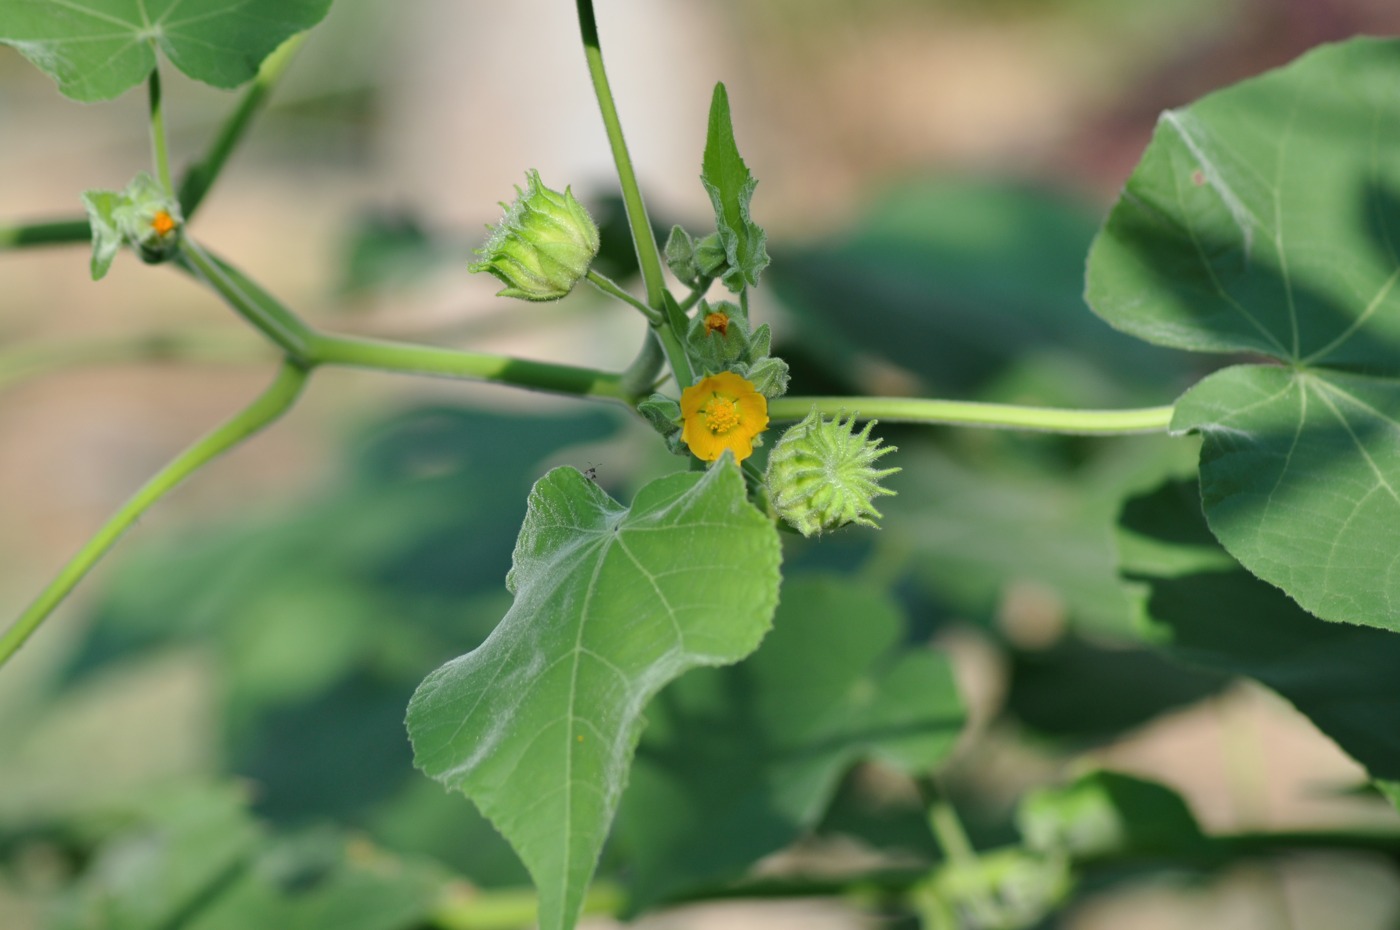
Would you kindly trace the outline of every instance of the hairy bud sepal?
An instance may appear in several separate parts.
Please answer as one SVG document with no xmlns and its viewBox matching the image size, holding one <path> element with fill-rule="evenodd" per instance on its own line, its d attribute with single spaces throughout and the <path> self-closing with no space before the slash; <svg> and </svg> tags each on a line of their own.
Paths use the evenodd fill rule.
<svg viewBox="0 0 1400 930">
<path fill-rule="evenodd" d="M 517 186 L 517 198 L 506 207 L 504 218 L 492 228 L 487 242 L 475 252 L 483 259 L 469 266 L 471 272 L 489 272 L 506 285 L 497 295 L 532 301 L 550 301 L 565 297 L 586 274 L 599 249 L 600 241 L 597 224 L 567 186 L 562 193 L 544 186 L 537 171 L 527 171 L 527 189 L 523 191 Z"/>
<path fill-rule="evenodd" d="M 882 479 L 898 472 L 900 468 L 876 468 L 876 461 L 896 448 L 869 436 L 876 421 L 870 421 L 860 433 L 854 430 L 854 417 L 825 419 L 815 411 L 788 430 L 774 448 L 769 459 L 766 484 L 771 506 L 781 518 L 808 538 L 852 523 L 872 527 L 882 516 L 872 503 L 876 497 L 895 493 L 879 484 Z"/>
</svg>

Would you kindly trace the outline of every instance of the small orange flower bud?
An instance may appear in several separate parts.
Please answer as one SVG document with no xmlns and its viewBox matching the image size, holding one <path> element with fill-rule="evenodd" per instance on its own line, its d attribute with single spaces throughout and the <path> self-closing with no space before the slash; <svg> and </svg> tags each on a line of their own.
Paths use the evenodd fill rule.
<svg viewBox="0 0 1400 930">
<path fill-rule="evenodd" d="M 704 325 L 707 335 L 713 334 L 717 331 L 721 337 L 726 336 L 728 332 L 729 320 L 729 316 L 721 311 L 714 311 L 704 317 Z"/>
</svg>

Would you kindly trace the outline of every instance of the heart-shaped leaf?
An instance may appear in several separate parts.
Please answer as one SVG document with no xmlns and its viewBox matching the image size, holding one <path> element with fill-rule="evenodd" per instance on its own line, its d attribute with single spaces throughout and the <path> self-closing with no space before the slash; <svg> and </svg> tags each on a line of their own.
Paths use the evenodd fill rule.
<svg viewBox="0 0 1400 930">
<path fill-rule="evenodd" d="M 552 470 L 533 488 L 508 581 L 515 604 L 483 645 L 432 673 L 413 696 L 407 722 L 420 769 L 467 795 L 509 840 L 533 876 L 540 895 L 540 926 L 545 930 L 572 928 L 623 790 L 647 702 L 660 688 L 692 666 L 731 664 L 753 651 L 769 627 L 778 597 L 780 548 L 775 525 L 747 502 L 744 480 L 729 457 L 702 475 L 690 473 L 663 477 L 642 488 L 629 511 L 572 467 Z"/>
<path fill-rule="evenodd" d="M 144 81 L 156 65 L 156 50 L 163 52 L 183 73 L 220 88 L 233 88 L 253 78 L 263 60 L 286 39 L 317 24 L 325 15 L 332 0 L 58 0 L 0 0 L 0 43 L 11 45 L 56 81 L 64 95 L 87 102 L 111 99 Z"/>
<path fill-rule="evenodd" d="M 1155 136 L 1090 253 L 1087 296 L 1096 311 L 1115 326 L 1155 343 L 1191 350 L 1264 356 L 1267 363 L 1237 366 L 1208 377 L 1179 402 L 1172 429 L 1202 433 L 1201 492 L 1212 532 L 1251 572 L 1283 588 L 1308 610 L 1324 618 L 1400 630 L 1400 431 L 1400 160 L 1391 156 L 1400 146 L 1400 42 L 1363 39 L 1318 49 L 1284 68 L 1164 114 Z"/>
</svg>

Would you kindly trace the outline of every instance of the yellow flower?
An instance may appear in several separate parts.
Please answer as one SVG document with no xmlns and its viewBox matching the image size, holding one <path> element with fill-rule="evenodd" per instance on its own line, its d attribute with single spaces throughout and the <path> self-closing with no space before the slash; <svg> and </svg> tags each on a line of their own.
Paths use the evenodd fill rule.
<svg viewBox="0 0 1400 930">
<path fill-rule="evenodd" d="M 766 397 L 756 391 L 754 384 L 732 372 L 722 372 L 705 378 L 683 391 L 680 403 L 683 421 L 682 439 L 697 457 L 705 461 L 716 461 L 725 449 L 732 450 L 737 461 L 742 461 L 753 453 L 753 438 L 765 430 L 769 422 Z"/>
</svg>

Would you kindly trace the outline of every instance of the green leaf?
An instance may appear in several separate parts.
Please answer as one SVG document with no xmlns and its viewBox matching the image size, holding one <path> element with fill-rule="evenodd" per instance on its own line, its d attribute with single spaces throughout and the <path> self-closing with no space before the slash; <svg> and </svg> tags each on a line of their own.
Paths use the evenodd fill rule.
<svg viewBox="0 0 1400 930">
<path fill-rule="evenodd" d="M 1032 468 L 990 456 L 956 458 L 917 437 L 899 443 L 902 471 L 887 482 L 899 495 L 900 506 L 889 508 L 884 533 L 910 548 L 915 582 L 966 619 L 989 622 L 1000 613 L 1013 593 L 1036 604 L 1029 612 L 1065 622 L 1077 631 L 1131 641 L 1138 638 L 1130 623 L 1130 606 L 1118 582 L 1111 527 L 1128 489 L 1156 482 L 1179 466 L 1173 462 L 1192 452 L 1185 444 L 1163 437 L 1149 437 L 1104 447 L 1072 472 L 1058 474 L 1050 467 Z"/>
<path fill-rule="evenodd" d="M 424 926 L 439 906 L 447 884 L 447 875 L 432 863 L 394 857 L 360 840 L 348 839 L 335 830 L 325 827 L 269 842 L 250 866 L 232 881 L 210 889 L 208 905 L 188 925 L 189 930 L 245 930 L 252 927 L 295 928 L 299 930 L 410 930 Z"/>
<path fill-rule="evenodd" d="M 74 99 L 88 102 L 112 99 L 144 81 L 156 66 L 158 48 L 185 74 L 220 88 L 233 88 L 255 77 L 260 63 L 286 39 L 318 23 L 328 11 L 331 0 L 150 0 L 0 0 L 0 43 L 11 45 L 58 82 L 61 92 Z"/>
<path fill-rule="evenodd" d="M 727 266 L 721 276 L 726 287 L 735 294 L 748 286 L 757 286 L 759 276 L 770 261 L 765 248 L 766 234 L 751 220 L 750 203 L 757 183 L 739 153 L 734 137 L 727 94 L 723 83 L 718 83 L 715 88 L 709 118 L 707 138 L 702 165 L 702 182 L 714 206 L 719 237 L 727 259 Z"/>
<path fill-rule="evenodd" d="M 1045 852 L 1063 852 L 1075 858 L 1156 855 L 1188 856 L 1205 846 L 1205 837 L 1184 799 L 1177 792 L 1161 784 L 1110 771 L 1094 771 L 1082 776 L 1067 786 L 1034 790 L 1019 803 L 1016 820 L 1028 847 Z"/>
<path fill-rule="evenodd" d="M 242 791 L 228 787 L 200 788 L 180 787 L 138 806 L 139 822 L 105 843 L 54 923 L 57 930 L 149 930 L 181 925 L 206 897 L 253 855 L 261 839 L 261 830 L 247 813 Z"/>
<path fill-rule="evenodd" d="M 118 206 L 126 202 L 123 195 L 115 191 L 94 190 L 83 193 L 82 198 L 87 213 L 91 230 L 93 251 L 90 264 L 91 278 L 95 281 L 102 279 L 107 273 L 124 241 L 124 237 L 117 224 L 114 213 Z"/>
<path fill-rule="evenodd" d="M 443 870 L 431 862 L 391 857 L 360 839 L 349 840 L 336 829 L 324 827 L 290 836 L 268 838 L 246 810 L 246 790 L 229 786 L 200 787 L 180 786 L 119 815 L 120 829 L 104 840 L 92 862 L 64 898 L 53 930 L 244 930 L 251 927 L 292 928 L 299 930 L 410 930 L 421 925 L 439 905 L 448 879 Z M 93 827 L 104 832 L 112 828 L 113 815 L 109 813 L 93 818 Z"/>
<path fill-rule="evenodd" d="M 815 825 L 828 806 L 842 774 L 857 760 L 875 757 L 912 774 L 931 770 L 949 753 L 966 719 L 946 656 L 924 648 L 901 648 L 905 619 L 889 595 L 844 577 L 821 576 L 786 583 L 772 632 L 755 655 L 738 667 L 694 672 L 667 689 L 652 706 L 619 821 L 618 837 L 625 850 L 633 907 L 644 907 L 674 893 L 732 879 L 762 856 L 779 849 Z"/>
<path fill-rule="evenodd" d="M 1011 650 L 1010 686 L 1006 699 L 1007 710 L 1038 735 L 1079 744 L 1115 741 L 1124 733 L 1167 712 L 1197 702 L 1221 690 L 1230 680 L 1226 675 L 1185 667 L 1151 648 L 1099 643 L 1072 633 L 1043 648 Z"/>
<path fill-rule="evenodd" d="M 777 601 L 780 549 L 774 524 L 747 503 L 740 470 L 723 460 L 706 472 L 665 476 L 640 489 L 631 509 L 623 508 L 574 468 L 556 468 L 535 484 L 507 583 L 516 600 L 484 645 L 431 673 L 414 695 L 407 718 L 417 763 L 427 774 L 467 795 L 510 841 L 536 881 L 543 930 L 572 928 L 624 786 L 646 703 L 660 688 L 690 667 L 736 662 L 755 649 L 769 626 Z"/>
<path fill-rule="evenodd" d="M 1393 724 L 1400 716 L 1400 637 L 1366 627 L 1320 623 L 1277 589 L 1245 572 L 1212 538 L 1197 504 L 1197 490 L 1192 482 L 1172 482 L 1128 502 L 1118 532 L 1122 573 L 1135 582 L 1141 618 L 1154 638 L 1175 658 L 1213 670 L 1252 677 L 1280 693 L 1377 778 L 1400 779 L 1400 732 Z"/>
<path fill-rule="evenodd" d="M 1211 530 L 1244 566 L 1323 618 L 1400 630 L 1400 580 L 1395 553 L 1400 545 L 1400 271 L 1400 162 L 1382 155 L 1400 146 L 1400 42 L 1362 39 L 1318 49 L 1289 66 L 1164 114 L 1151 144 L 1091 251 L 1087 295 L 1097 312 L 1115 326 L 1158 344 L 1196 351 L 1263 355 L 1271 362 L 1227 369 L 1203 381 L 1180 401 L 1172 429 L 1202 433 L 1201 492 Z"/>
</svg>

